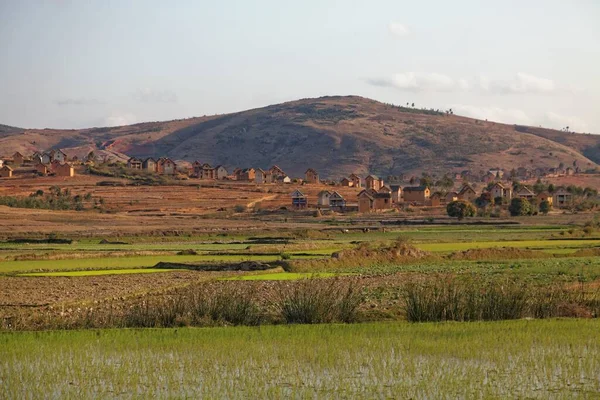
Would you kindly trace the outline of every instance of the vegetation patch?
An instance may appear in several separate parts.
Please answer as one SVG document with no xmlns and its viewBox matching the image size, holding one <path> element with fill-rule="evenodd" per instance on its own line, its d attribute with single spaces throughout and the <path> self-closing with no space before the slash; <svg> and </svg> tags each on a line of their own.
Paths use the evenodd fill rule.
<svg viewBox="0 0 600 400">
<path fill-rule="evenodd" d="M 139 274 L 158 273 L 178 271 L 183 271 L 183 269 L 157 268 L 137 268 L 135 269 L 118 269 L 96 270 L 74 271 L 43 272 L 19 274 L 19 276 L 41 277 L 58 276 L 69 277 L 92 276 L 112 275 L 133 274 Z"/>
</svg>

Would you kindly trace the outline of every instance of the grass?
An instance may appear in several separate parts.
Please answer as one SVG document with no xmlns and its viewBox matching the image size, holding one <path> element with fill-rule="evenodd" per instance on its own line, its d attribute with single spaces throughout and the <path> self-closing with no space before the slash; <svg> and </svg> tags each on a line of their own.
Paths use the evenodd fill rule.
<svg viewBox="0 0 600 400">
<path fill-rule="evenodd" d="M 438 252 L 446 252 L 461 251 L 473 249 L 500 247 L 510 247 L 536 249 L 576 249 L 590 247 L 596 247 L 600 246 L 600 240 L 596 239 L 589 239 L 587 240 L 531 240 L 509 241 L 487 241 L 465 242 L 441 243 L 428 243 L 416 244 L 415 246 L 425 251 Z"/>
<path fill-rule="evenodd" d="M 403 398 L 544 398 L 567 399 L 596 397 L 600 389 L 600 320 L 548 320 L 459 323 L 389 323 L 338 325 L 306 325 L 249 327 L 27 332 L 0 334 L 1 398 L 113 398 L 117 397 L 200 398 L 395 398 L 401 393 Z"/>
<path fill-rule="evenodd" d="M 133 274 L 141 274 L 158 273 L 178 271 L 186 271 L 182 269 L 172 269 L 150 268 L 137 268 L 135 269 L 127 269 L 105 270 L 95 270 L 73 271 L 47 272 L 31 273 L 19 274 L 19 276 L 40 277 L 48 277 L 52 276 L 71 277 L 94 276 L 110 275 Z"/>
</svg>

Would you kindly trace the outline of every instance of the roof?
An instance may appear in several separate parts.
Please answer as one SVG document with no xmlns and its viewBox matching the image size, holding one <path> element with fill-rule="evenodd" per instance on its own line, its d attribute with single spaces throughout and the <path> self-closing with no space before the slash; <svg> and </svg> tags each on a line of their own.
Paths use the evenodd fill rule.
<svg viewBox="0 0 600 400">
<path fill-rule="evenodd" d="M 349 175 L 349 178 L 354 178 L 352 177 L 356 178 L 361 179 L 360 176 L 357 175 L 353 173 Z"/>
<path fill-rule="evenodd" d="M 344 177 L 339 181 L 346 181 L 350 182 L 350 179 L 346 177 Z"/>
<path fill-rule="evenodd" d="M 428 189 L 426 186 L 415 186 L 411 187 L 406 187 L 402 190 L 406 192 L 408 191 L 409 192 L 424 191 Z"/>
<path fill-rule="evenodd" d="M 305 173 L 307 173 L 311 172 L 315 174 L 317 174 L 316 170 L 315 170 L 312 168 L 308 168 Z"/>
<path fill-rule="evenodd" d="M 498 186 L 499 187 L 503 189 L 505 189 L 504 185 L 503 185 L 499 182 L 497 182 L 493 184 L 492 187 Z"/>
<path fill-rule="evenodd" d="M 391 193 L 391 189 L 388 187 L 384 185 L 379 189 L 380 194 L 381 193 Z"/>
<path fill-rule="evenodd" d="M 396 192 L 401 190 L 402 189 L 400 185 L 390 185 L 390 190 L 391 188 L 392 192 Z"/>
<path fill-rule="evenodd" d="M 142 161 L 145 163 L 149 161 L 157 162 L 156 161 L 154 158 L 150 157 L 147 158 Z"/>
<path fill-rule="evenodd" d="M 295 191 L 291 193 L 291 197 L 293 198 L 306 197 L 300 190 L 295 190 Z"/>
<path fill-rule="evenodd" d="M 519 194 L 525 193 L 528 194 L 534 195 L 534 192 L 532 191 L 528 188 L 524 186 L 525 187 L 520 188 L 517 192 Z"/>
<path fill-rule="evenodd" d="M 372 200 L 375 197 L 368 191 L 370 190 L 363 190 L 356 196 L 359 197 L 367 197 Z"/>
<path fill-rule="evenodd" d="M 6 170 L 13 171 L 13 170 L 10 166 L 6 165 L 4 165 L 4 166 L 0 168 L 1 169 Z"/>
<path fill-rule="evenodd" d="M 368 177 L 364 179 L 368 179 L 370 178 L 375 180 L 379 180 L 382 179 L 375 175 L 368 175 L 370 176 L 366 176 Z"/>
<path fill-rule="evenodd" d="M 468 191 L 473 191 L 471 192 L 476 193 L 474 189 L 470 185 L 466 184 L 464 184 L 459 193 L 460 194 L 462 194 Z"/>
<path fill-rule="evenodd" d="M 318 197 L 320 197 L 326 195 L 332 196 L 331 195 L 332 193 L 326 190 L 325 190 L 318 192 Z"/>
<path fill-rule="evenodd" d="M 331 193 L 330 199 L 333 198 L 343 199 L 345 198 L 336 191 L 332 192 L 334 193 Z"/>
</svg>

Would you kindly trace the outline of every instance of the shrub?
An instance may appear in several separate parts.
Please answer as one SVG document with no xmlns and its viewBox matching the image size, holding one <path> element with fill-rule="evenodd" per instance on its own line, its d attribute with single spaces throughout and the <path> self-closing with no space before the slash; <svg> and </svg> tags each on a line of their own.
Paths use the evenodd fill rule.
<svg viewBox="0 0 600 400">
<path fill-rule="evenodd" d="M 527 199 L 521 198 L 512 199 L 509 207 L 509 211 L 512 216 L 521 216 L 530 214 L 531 210 L 531 205 Z"/>
<path fill-rule="evenodd" d="M 462 200 L 458 200 L 452 202 L 447 205 L 447 214 L 451 217 L 455 217 L 459 219 L 457 220 L 461 220 L 467 217 L 473 217 L 476 213 L 476 209 L 474 205 L 467 201 Z"/>
</svg>

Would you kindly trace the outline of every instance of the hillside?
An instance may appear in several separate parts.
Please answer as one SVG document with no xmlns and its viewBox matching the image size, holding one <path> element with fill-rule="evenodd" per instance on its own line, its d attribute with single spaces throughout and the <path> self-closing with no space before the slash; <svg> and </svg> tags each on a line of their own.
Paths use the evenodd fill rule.
<svg viewBox="0 0 600 400">
<path fill-rule="evenodd" d="M 125 158 L 125 154 L 139 156 L 168 156 L 177 160 L 199 161 L 243 167 L 268 167 L 275 163 L 293 175 L 301 175 L 309 165 L 319 170 L 324 176 L 337 177 L 354 172 L 364 174 L 369 172 L 383 175 L 405 173 L 458 171 L 467 169 L 478 171 L 489 168 L 555 167 L 562 163 L 569 166 L 575 161 L 584 169 L 596 167 L 600 159 L 600 136 L 574 134 L 545 129 L 488 122 L 457 116 L 393 106 L 357 96 L 306 99 L 225 115 L 164 122 L 151 122 L 122 127 L 75 130 L 26 130 L 0 138 L 0 148 L 4 154 L 17 150 L 27 153 L 50 147 L 59 147 L 81 156 L 92 150 L 106 152 Z"/>
</svg>

